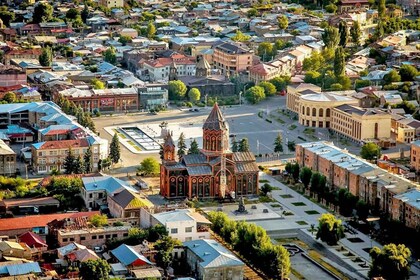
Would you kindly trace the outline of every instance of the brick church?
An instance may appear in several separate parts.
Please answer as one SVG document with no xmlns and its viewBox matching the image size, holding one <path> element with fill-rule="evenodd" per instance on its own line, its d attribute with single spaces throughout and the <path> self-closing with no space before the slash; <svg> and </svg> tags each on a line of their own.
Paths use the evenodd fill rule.
<svg viewBox="0 0 420 280">
<path fill-rule="evenodd" d="M 254 155 L 250 152 L 233 152 L 230 150 L 229 137 L 229 129 L 228 124 L 219 108 L 216 103 L 203 126 L 203 147 L 198 154 L 188 154 L 176 161 L 176 147 L 169 132 L 166 137 L 163 148 L 163 158 L 160 173 L 160 191 L 161 195 L 168 199 L 177 198 L 192 198 L 196 197 L 200 199 L 215 198 L 234 198 L 240 196 L 254 195 L 258 193 L 258 167 L 256 163 Z"/>
</svg>

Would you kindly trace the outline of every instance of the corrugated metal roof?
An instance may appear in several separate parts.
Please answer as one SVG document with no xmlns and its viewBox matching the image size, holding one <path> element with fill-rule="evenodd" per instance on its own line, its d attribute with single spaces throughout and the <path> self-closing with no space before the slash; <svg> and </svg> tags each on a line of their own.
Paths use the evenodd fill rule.
<svg viewBox="0 0 420 280">
<path fill-rule="evenodd" d="M 183 162 L 187 165 L 200 164 L 207 163 L 206 158 L 203 154 L 190 154 L 183 156 Z"/>
<path fill-rule="evenodd" d="M 212 171 L 210 167 L 208 166 L 189 166 L 191 167 L 187 167 L 187 171 L 190 176 L 199 175 L 212 175 Z"/>
<path fill-rule="evenodd" d="M 6 266 L 8 272 L 10 276 L 20 275 L 32 273 L 40 273 L 42 272 L 40 267 L 38 263 L 37 262 L 33 262 L 31 263 L 27 263 L 10 265 Z"/>
<path fill-rule="evenodd" d="M 122 244 L 117 248 L 111 251 L 112 253 L 118 260 L 120 262 L 126 266 L 130 265 L 137 260 L 141 260 L 147 264 L 153 264 L 146 257 L 139 253 L 135 251 L 134 251 L 132 247 L 125 244 Z"/>
<path fill-rule="evenodd" d="M 251 161 L 255 161 L 255 156 L 250 152 L 234 152 L 233 155 L 233 160 L 236 162 L 242 162 Z"/>
<path fill-rule="evenodd" d="M 257 164 L 255 162 L 249 163 L 237 163 L 236 166 L 237 172 L 241 173 L 244 172 L 258 172 L 259 170 Z"/>
</svg>

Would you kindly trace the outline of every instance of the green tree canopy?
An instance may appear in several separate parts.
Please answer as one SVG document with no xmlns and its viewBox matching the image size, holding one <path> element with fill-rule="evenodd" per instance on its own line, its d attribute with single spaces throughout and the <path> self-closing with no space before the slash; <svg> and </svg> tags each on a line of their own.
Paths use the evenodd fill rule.
<svg viewBox="0 0 420 280">
<path fill-rule="evenodd" d="M 118 64 L 117 63 L 116 49 L 112 46 L 103 52 L 105 53 L 103 54 L 104 58 L 105 61 L 114 65 Z"/>
<path fill-rule="evenodd" d="M 260 56 L 262 61 L 269 61 L 273 59 L 277 52 L 272 43 L 268 42 L 263 42 L 261 43 L 260 43 L 257 50 L 257 54 Z"/>
<path fill-rule="evenodd" d="M 304 81 L 305 83 L 320 84 L 322 78 L 320 73 L 316 71 L 307 71 L 305 74 Z"/>
<path fill-rule="evenodd" d="M 66 13 L 66 15 L 65 15 L 67 19 L 73 20 L 77 18 L 80 14 L 79 10 L 75 8 L 70 8 Z"/>
<path fill-rule="evenodd" d="M 79 275 L 83 280 L 109 280 L 109 274 L 111 270 L 111 268 L 107 261 L 102 259 L 97 259 L 99 260 L 90 260 L 82 262 L 81 262 L 80 266 Z"/>
<path fill-rule="evenodd" d="M 180 159 L 185 155 L 187 151 L 187 147 L 185 141 L 185 136 L 183 132 L 182 132 L 179 137 L 177 146 L 178 148 L 177 154 L 179 159 Z"/>
<path fill-rule="evenodd" d="M 250 40 L 251 36 L 247 35 L 243 33 L 239 30 L 237 30 L 235 35 L 231 38 L 232 41 L 241 42 L 245 42 Z"/>
<path fill-rule="evenodd" d="M 300 179 L 306 188 L 308 188 L 310 181 L 311 181 L 312 173 L 311 169 L 310 169 L 307 167 L 303 167 L 300 172 Z"/>
<path fill-rule="evenodd" d="M 168 83 L 168 87 L 169 99 L 174 100 L 179 100 L 184 98 L 187 91 L 187 88 L 183 82 L 179 80 L 174 80 L 176 81 L 171 81 Z"/>
<path fill-rule="evenodd" d="M 32 21 L 34 23 L 38 23 L 51 21 L 53 18 L 53 7 L 49 4 L 45 2 L 38 2 L 35 6 Z"/>
<path fill-rule="evenodd" d="M 386 1 L 384 0 L 378 0 L 378 14 L 379 18 L 383 19 L 384 18 L 386 17 Z"/>
<path fill-rule="evenodd" d="M 345 55 L 343 47 L 340 46 L 335 49 L 334 66 L 334 73 L 335 77 L 337 77 L 345 75 Z"/>
<path fill-rule="evenodd" d="M 191 142 L 190 147 L 188 151 L 188 154 L 199 154 L 199 149 L 197 141 L 195 139 Z"/>
<path fill-rule="evenodd" d="M 410 259 L 411 253 L 410 249 L 403 244 L 397 245 L 392 243 L 386 245 L 381 249 L 375 246 L 370 252 L 370 254 L 372 261 L 368 274 L 369 278 L 378 277 L 383 277 L 387 279 L 409 279 L 410 269 Z"/>
<path fill-rule="evenodd" d="M 399 71 L 399 75 L 401 76 L 401 81 L 414 81 L 416 77 L 416 76 L 420 75 L 418 70 L 413 66 L 411 65 L 405 64 L 403 65 L 402 65 Z"/>
<path fill-rule="evenodd" d="M 15 19 L 15 14 L 12 10 L 11 12 L 7 6 L 1 6 L 0 9 L 0 18 L 5 26 L 9 27 L 11 22 L 13 22 Z"/>
<path fill-rule="evenodd" d="M 339 45 L 344 48 L 346 47 L 348 41 L 349 35 L 349 30 L 347 26 L 347 23 L 343 20 L 342 19 L 339 23 L 338 29 L 339 31 L 340 37 L 339 41 Z"/>
<path fill-rule="evenodd" d="M 247 90 L 245 94 L 245 99 L 246 97 L 247 101 L 253 104 L 256 104 L 265 99 L 266 96 L 265 95 L 264 88 L 259 86 L 253 86 Z"/>
<path fill-rule="evenodd" d="M 248 18 L 252 18 L 257 16 L 258 14 L 258 10 L 254 8 L 252 8 L 248 10 L 247 14 Z"/>
<path fill-rule="evenodd" d="M 112 139 L 110 146 L 110 152 L 109 157 L 114 164 L 119 162 L 121 155 L 121 149 L 118 135 L 119 134 L 115 133 Z"/>
<path fill-rule="evenodd" d="M 289 84 L 290 78 L 291 77 L 287 77 L 283 76 L 285 77 L 276 77 L 268 81 L 271 83 L 275 86 L 277 91 L 279 92 L 286 89 L 288 82 Z"/>
<path fill-rule="evenodd" d="M 7 92 L 3 97 L 3 101 L 6 101 L 8 103 L 14 103 L 17 99 L 16 94 L 13 92 Z"/>
<path fill-rule="evenodd" d="M 41 66 L 43 66 L 48 67 L 52 65 L 52 61 L 53 57 L 52 53 L 51 48 L 47 47 L 45 48 L 43 48 L 42 52 L 39 57 L 39 62 Z"/>
<path fill-rule="evenodd" d="M 376 144 L 372 142 L 371 142 L 363 145 L 360 153 L 361 157 L 367 160 L 379 159 L 381 155 L 381 147 Z"/>
<path fill-rule="evenodd" d="M 238 151 L 241 152 L 249 152 L 250 148 L 249 146 L 248 139 L 246 138 L 244 138 L 240 140 Z"/>
<path fill-rule="evenodd" d="M 232 141 L 231 148 L 232 152 L 238 152 L 239 150 L 239 143 L 235 140 L 237 139 L 233 139 Z"/>
<path fill-rule="evenodd" d="M 276 93 L 276 88 L 271 82 L 263 81 L 259 83 L 258 86 L 262 87 L 266 96 L 274 96 Z"/>
<path fill-rule="evenodd" d="M 277 153 L 281 153 L 283 152 L 282 137 L 281 133 L 279 132 L 276 138 L 275 137 L 274 146 L 274 152 Z"/>
<path fill-rule="evenodd" d="M 167 274 L 167 270 L 172 261 L 172 252 L 175 246 L 181 245 L 181 243 L 175 239 L 169 236 L 164 236 L 164 237 L 158 240 L 157 241 L 154 246 L 154 249 L 157 250 L 156 258 L 156 262 L 158 266 L 162 267 L 164 269 L 165 275 Z"/>
<path fill-rule="evenodd" d="M 96 78 L 94 78 L 91 80 L 91 84 L 94 90 L 95 89 L 104 89 L 106 88 L 105 83 L 100 80 Z"/>
<path fill-rule="evenodd" d="M 146 158 L 141 162 L 139 167 L 138 170 L 140 173 L 146 176 L 150 175 L 154 175 L 158 174 L 160 169 L 160 165 L 158 161 L 155 158 L 149 157 L 147 158 Z"/>
<path fill-rule="evenodd" d="M 106 215 L 94 214 L 96 215 L 91 216 L 89 220 L 89 221 L 93 226 L 98 227 L 103 227 L 107 225 L 108 225 L 108 219 Z"/>
<path fill-rule="evenodd" d="M 353 21 L 353 24 L 350 30 L 350 34 L 352 39 L 352 41 L 356 47 L 359 47 L 361 43 L 361 41 L 360 43 L 362 32 L 361 34 L 361 29 L 360 25 L 358 21 Z"/>
<path fill-rule="evenodd" d="M 387 85 L 395 82 L 399 82 L 401 81 L 401 77 L 396 70 L 392 70 L 385 75 L 384 74 L 383 80 L 385 85 Z"/>
<path fill-rule="evenodd" d="M 188 93 L 188 97 L 191 102 L 196 102 L 200 100 L 201 96 L 201 94 L 198 88 L 191 88 Z"/>
<path fill-rule="evenodd" d="M 156 31 L 156 27 L 154 26 L 153 22 L 150 21 L 147 27 L 147 36 L 149 39 L 153 39 L 155 35 Z"/>
<path fill-rule="evenodd" d="M 63 166 L 65 169 L 65 173 L 68 174 L 72 174 L 74 173 L 74 169 L 75 157 L 71 148 L 69 148 Z"/>
<path fill-rule="evenodd" d="M 332 26 L 327 26 L 325 29 L 323 34 L 322 35 L 322 39 L 326 47 L 330 49 L 335 49 L 340 41 L 338 29 Z"/>
<path fill-rule="evenodd" d="M 132 38 L 129 36 L 125 35 L 121 35 L 118 40 L 123 46 L 124 46 L 128 45 L 126 44 L 132 42 Z"/>
<path fill-rule="evenodd" d="M 338 241 L 339 240 L 345 236 L 344 232 L 344 228 L 342 224 L 341 220 L 335 218 L 335 216 L 329 213 L 325 213 L 319 218 L 319 222 L 318 229 L 316 237 L 318 239 L 320 239 L 325 242 L 329 245 L 336 245 Z"/>
<path fill-rule="evenodd" d="M 92 172 L 93 165 L 92 156 L 92 151 L 90 146 L 89 146 L 84 155 L 83 158 L 85 170 L 84 174 L 85 173 L 87 173 L 88 174 Z"/>
<path fill-rule="evenodd" d="M 280 30 L 284 31 L 288 26 L 288 18 L 284 15 L 282 15 L 277 18 L 277 23 Z"/>
</svg>

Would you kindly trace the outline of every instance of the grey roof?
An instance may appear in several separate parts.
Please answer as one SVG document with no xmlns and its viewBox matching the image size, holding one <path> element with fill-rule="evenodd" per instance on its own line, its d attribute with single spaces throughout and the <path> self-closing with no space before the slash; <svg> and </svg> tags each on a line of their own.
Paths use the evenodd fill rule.
<svg viewBox="0 0 420 280">
<path fill-rule="evenodd" d="M 187 170 L 188 174 L 192 176 L 197 175 L 212 175 L 212 171 L 210 167 L 208 166 L 190 166 L 186 168 L 188 169 Z"/>
<path fill-rule="evenodd" d="M 233 160 L 236 162 L 242 162 L 255 161 L 255 157 L 253 153 L 249 152 L 234 152 L 233 155 Z"/>
<path fill-rule="evenodd" d="M 202 164 L 207 163 L 206 157 L 202 154 L 188 154 L 183 156 L 183 162 L 187 165 Z"/>
<path fill-rule="evenodd" d="M 173 165 L 165 165 L 166 169 L 171 170 L 185 169 L 187 167 L 183 164 L 181 163 L 177 163 Z"/>
<path fill-rule="evenodd" d="M 216 130 L 227 130 L 228 126 L 226 121 L 223 116 L 223 115 L 218 106 L 217 103 L 215 103 L 212 110 L 209 115 L 203 126 L 203 129 Z"/>
<path fill-rule="evenodd" d="M 235 256 L 228 250 L 216 241 L 207 239 L 202 239 L 198 240 L 195 240 L 182 243 L 202 261 L 198 264 L 202 267 L 205 268 L 231 267 L 238 266 L 244 267 L 244 263 Z"/>
<path fill-rule="evenodd" d="M 257 164 L 254 162 L 250 163 L 246 162 L 247 163 L 237 163 L 236 166 L 237 172 L 241 173 L 252 172 L 258 172 L 259 170 Z"/>
</svg>

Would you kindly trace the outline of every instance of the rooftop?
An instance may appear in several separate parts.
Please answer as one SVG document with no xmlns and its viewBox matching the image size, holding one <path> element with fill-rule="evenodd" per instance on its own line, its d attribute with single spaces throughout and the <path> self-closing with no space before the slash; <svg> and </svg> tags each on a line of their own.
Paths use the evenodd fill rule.
<svg viewBox="0 0 420 280">
<path fill-rule="evenodd" d="M 113 193 L 118 190 L 124 188 L 125 188 L 135 193 L 139 192 L 132 187 L 126 182 L 114 177 L 110 176 L 95 176 L 93 177 L 83 177 L 82 180 L 85 188 L 87 192 L 94 191 L 106 191 L 108 195 L 109 194 Z"/>
<path fill-rule="evenodd" d="M 420 210 L 420 190 L 418 189 L 413 189 L 411 190 L 397 195 L 393 198 L 399 199 L 405 203 L 414 207 L 415 208 Z"/>
<path fill-rule="evenodd" d="M 191 209 L 178 209 L 174 211 L 162 212 L 163 213 L 152 214 L 153 217 L 157 220 L 163 225 L 165 225 L 169 222 L 176 222 L 191 221 L 195 221 L 199 223 L 210 224 L 210 220 L 209 222 L 205 217 Z"/>
</svg>

